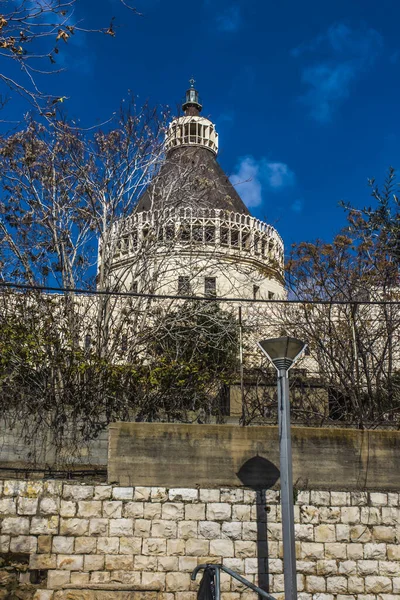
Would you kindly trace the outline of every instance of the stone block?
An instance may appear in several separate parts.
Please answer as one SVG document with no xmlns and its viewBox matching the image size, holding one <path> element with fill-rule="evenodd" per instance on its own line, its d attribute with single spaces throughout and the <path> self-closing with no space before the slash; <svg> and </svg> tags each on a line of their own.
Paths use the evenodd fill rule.
<svg viewBox="0 0 400 600">
<path fill-rule="evenodd" d="M 331 503 L 333 507 L 345 506 L 349 506 L 350 504 L 350 493 L 348 492 L 338 492 L 332 491 L 331 494 Z"/>
<path fill-rule="evenodd" d="M 257 527 L 257 523 L 253 522 L 243 522 L 242 525 L 242 532 L 243 540 L 248 540 L 252 541 L 257 540 L 258 534 Z"/>
<path fill-rule="evenodd" d="M 307 591 L 313 594 L 320 592 L 326 592 L 326 578 L 324 577 L 311 575 L 307 575 L 306 580 L 305 587 Z"/>
<path fill-rule="evenodd" d="M 327 578 L 327 589 L 328 593 L 339 594 L 345 594 L 347 591 L 347 578 L 342 576 L 335 576 Z"/>
<path fill-rule="evenodd" d="M 364 525 L 355 525 L 350 528 L 350 538 L 352 542 L 364 543 L 369 542 L 372 538 L 372 534 L 368 526 Z"/>
<path fill-rule="evenodd" d="M 2 530 L 2 534 L 21 535 L 28 535 L 30 527 L 29 519 L 22 517 L 5 517 L 1 523 Z"/>
<path fill-rule="evenodd" d="M 37 513 L 38 505 L 38 499 L 36 498 L 18 497 L 18 509 L 17 511 L 19 515 L 34 515 Z"/>
<path fill-rule="evenodd" d="M 389 561 L 400 561 L 400 545 L 388 545 L 387 548 L 387 557 Z"/>
<path fill-rule="evenodd" d="M 194 521 L 205 520 L 206 516 L 206 505 L 203 503 L 197 503 L 195 504 L 189 504 L 185 505 L 185 519 Z"/>
<path fill-rule="evenodd" d="M 350 576 L 348 579 L 348 592 L 351 594 L 356 594 L 364 592 L 364 578 L 357 576 Z"/>
<path fill-rule="evenodd" d="M 209 503 L 219 503 L 220 499 L 220 490 L 218 489 L 201 489 L 199 490 L 200 502 Z"/>
<path fill-rule="evenodd" d="M 175 539 L 177 540 L 170 539 L 172 540 L 167 540 L 167 555 L 172 556 L 180 556 L 185 554 L 185 541 L 180 539 Z M 208 544 L 207 546 L 207 552 L 208 550 Z"/>
<path fill-rule="evenodd" d="M 235 557 L 243 559 L 248 558 L 253 558 L 257 556 L 257 543 L 253 541 L 235 541 L 234 543 Z"/>
<path fill-rule="evenodd" d="M 234 545 L 231 539 L 223 539 L 219 540 L 210 540 L 210 549 L 209 551 L 211 555 L 225 557 L 227 558 L 234 557 Z"/>
<path fill-rule="evenodd" d="M 93 518 L 89 520 L 89 536 L 98 536 L 107 537 L 109 532 L 109 520 L 106 518 Z"/>
<path fill-rule="evenodd" d="M 55 569 L 57 565 L 57 560 L 56 555 L 50 554 L 31 554 L 29 558 L 29 568 L 36 570 L 44 570 Z"/>
<path fill-rule="evenodd" d="M 134 557 L 134 566 L 135 570 L 140 571 L 156 571 L 157 567 L 157 556 L 147 556 L 139 555 Z"/>
<path fill-rule="evenodd" d="M 350 526 L 346 524 L 337 524 L 336 527 L 336 540 L 339 542 L 344 541 L 346 542 L 350 541 Z"/>
<path fill-rule="evenodd" d="M 334 560 L 318 560 L 316 566 L 316 571 L 319 576 L 327 576 L 336 575 L 338 571 L 337 562 Z"/>
<path fill-rule="evenodd" d="M 156 590 L 162 591 L 165 589 L 166 573 L 150 572 L 143 572 L 141 580 L 141 589 Z M 166 574 L 170 576 L 170 573 Z"/>
<path fill-rule="evenodd" d="M 34 536 L 24 536 L 20 535 L 22 536 L 11 537 L 10 546 L 10 552 L 21 553 L 28 553 L 26 554 L 36 553 L 37 549 L 37 538 Z"/>
<path fill-rule="evenodd" d="M 133 500 L 134 487 L 113 487 L 112 492 L 112 498 L 115 500 Z"/>
<path fill-rule="evenodd" d="M 113 582 L 119 582 L 124 584 L 128 584 L 132 585 L 135 589 L 140 589 L 141 575 L 139 572 L 127 571 L 119 570 L 115 570 L 111 572 L 110 580 Z M 140 592 L 136 592 L 136 595 L 140 598 L 143 594 Z"/>
<path fill-rule="evenodd" d="M 362 491 L 353 491 L 355 492 L 350 492 L 350 502 L 352 506 L 366 506 L 368 503 L 368 492 Z"/>
<path fill-rule="evenodd" d="M 392 582 L 389 577 L 379 576 L 367 576 L 365 580 L 365 591 L 368 593 L 377 594 L 388 593 L 392 592 Z"/>
<path fill-rule="evenodd" d="M 196 539 L 190 539 L 192 540 L 187 540 L 186 545 L 186 555 L 191 556 L 204 556 L 209 554 L 210 541 L 206 540 Z"/>
<path fill-rule="evenodd" d="M 52 496 L 52 497 L 56 496 L 58 497 L 62 496 L 63 490 L 63 482 L 58 480 L 47 480 L 42 483 L 43 494 L 46 496 Z M 40 482 L 35 482 L 36 484 Z M 39 493 L 36 494 L 39 495 Z"/>
<path fill-rule="evenodd" d="M 24 495 L 27 487 L 27 482 L 19 480 L 5 480 L 3 483 L 3 492 L 2 492 L 4 496 L 13 496 Z"/>
<path fill-rule="evenodd" d="M 94 491 L 93 498 L 95 500 L 108 500 L 111 498 L 112 490 L 112 486 L 108 485 L 98 485 L 94 487 Z"/>
<path fill-rule="evenodd" d="M 164 487 L 151 487 L 150 492 L 150 497 L 151 501 L 162 502 L 166 502 L 168 499 L 168 490 Z"/>
<path fill-rule="evenodd" d="M 343 523 L 354 524 L 356 524 L 360 522 L 360 508 L 358 507 L 342 507 L 341 510 L 341 519 Z"/>
<path fill-rule="evenodd" d="M 39 535 L 37 538 L 37 553 L 51 553 L 53 536 L 49 535 Z"/>
<path fill-rule="evenodd" d="M 301 559 L 306 560 L 324 559 L 324 546 L 322 543 L 308 542 L 302 542 L 300 548 L 301 548 L 300 553 Z"/>
<path fill-rule="evenodd" d="M 90 575 L 90 582 L 96 584 L 106 583 L 110 582 L 111 578 L 111 575 L 109 571 L 100 571 L 96 572 L 92 572 Z"/>
<path fill-rule="evenodd" d="M 347 559 L 347 543 L 325 543 L 325 558 L 330 559 L 340 559 L 344 560 Z"/>
<path fill-rule="evenodd" d="M 97 537 L 97 552 L 100 554 L 118 554 L 119 550 L 119 543 L 120 537 Z"/>
<path fill-rule="evenodd" d="M 353 575 L 357 575 L 357 562 L 352 560 L 346 560 L 348 561 L 343 561 L 339 563 L 339 574 L 348 576 Z"/>
<path fill-rule="evenodd" d="M 198 500 L 199 492 L 196 488 L 170 488 L 168 495 L 169 500 L 173 502 L 195 502 Z"/>
<path fill-rule="evenodd" d="M 321 543 L 330 542 L 336 542 L 336 529 L 334 525 L 316 525 L 314 532 L 314 538 L 316 542 L 323 542 Z"/>
<path fill-rule="evenodd" d="M 136 519 L 134 525 L 134 533 L 135 537 L 140 537 L 144 538 L 146 537 L 150 537 L 151 525 L 151 521 L 147 520 L 140 519 Z"/>
<path fill-rule="evenodd" d="M 310 491 L 300 490 L 297 495 L 296 504 L 300 506 L 302 505 L 306 505 L 310 504 Z"/>
<path fill-rule="evenodd" d="M 178 525 L 175 521 L 169 520 L 155 520 L 152 522 L 151 535 L 152 538 L 164 538 L 168 539 L 177 537 L 177 525 Z M 186 521 L 178 524 L 181 525 L 186 525 Z"/>
<path fill-rule="evenodd" d="M 398 525 L 400 521 L 400 509 L 395 507 L 384 507 L 380 510 L 382 510 L 382 523 L 386 525 Z"/>
<path fill-rule="evenodd" d="M 221 526 L 219 523 L 211 521 L 200 521 L 198 525 L 198 532 L 199 538 L 210 539 L 216 539 L 220 538 L 221 534 Z M 194 535 L 189 537 L 195 537 Z"/>
<path fill-rule="evenodd" d="M 216 521 L 226 521 L 231 519 L 232 512 L 232 508 L 231 504 L 225 503 L 209 503 L 207 506 L 207 520 Z"/>
<path fill-rule="evenodd" d="M 364 558 L 367 559 L 382 559 L 382 560 L 386 559 L 386 544 L 382 543 L 366 543 L 364 546 Z"/>
<path fill-rule="evenodd" d="M 73 554 L 75 555 L 57 555 L 57 568 L 59 569 L 73 571 L 78 571 L 83 570 L 83 555 L 79 555 Z M 38 556 L 43 556 L 42 554 Z"/>
<path fill-rule="evenodd" d="M 245 564 L 244 559 L 234 558 L 223 558 L 223 565 L 235 571 L 240 574 L 244 574 L 244 566 Z"/>
<path fill-rule="evenodd" d="M 190 587 L 190 574 L 188 573 L 175 572 L 171 572 L 166 574 L 166 590 L 172 592 L 183 591 L 187 591 Z"/>
<path fill-rule="evenodd" d="M 144 508 L 144 503 L 142 502 L 126 502 L 123 506 L 123 516 L 126 518 L 132 518 L 136 519 L 143 518 Z"/>
<path fill-rule="evenodd" d="M 319 510 L 320 523 L 339 523 L 341 519 L 341 507 L 320 507 Z"/>
<path fill-rule="evenodd" d="M 89 500 L 93 498 L 94 491 L 94 487 L 90 485 L 86 486 L 81 484 L 77 485 L 64 484 L 63 489 L 63 498 L 67 500 L 78 501 L 85 500 Z"/>
<path fill-rule="evenodd" d="M 77 516 L 81 518 L 101 517 L 102 513 L 102 502 L 98 500 L 92 500 L 88 501 L 78 501 L 78 511 Z"/>
<path fill-rule="evenodd" d="M 222 488 L 220 492 L 220 501 L 223 503 L 227 502 L 233 504 L 235 504 L 243 502 L 244 493 L 242 489 L 238 488 Z"/>
<path fill-rule="evenodd" d="M 89 582 L 89 573 L 75 572 L 71 572 L 71 584 L 82 586 L 88 584 Z"/>
<path fill-rule="evenodd" d="M 54 536 L 52 543 L 52 552 L 55 554 L 72 554 L 74 551 L 74 542 L 75 538 L 67 536 Z"/>
<path fill-rule="evenodd" d="M 177 557 L 178 561 L 178 567 L 172 570 L 183 572 L 187 572 L 191 573 L 196 567 L 198 563 L 197 561 L 197 557 L 187 557 L 183 556 L 181 557 Z M 222 572 L 221 575 L 223 574 Z"/>
<path fill-rule="evenodd" d="M 40 506 L 39 510 L 41 514 L 46 515 L 59 514 L 60 508 L 60 498 L 43 497 L 40 502 Z"/>
<path fill-rule="evenodd" d="M 17 501 L 16 498 L 12 497 L 7 497 L 9 498 L 4 498 L 0 499 L 0 514 L 1 516 L 6 515 L 15 515 L 17 511 L 16 509 L 17 505 Z"/>
<path fill-rule="evenodd" d="M 105 570 L 133 570 L 134 559 L 132 555 L 114 555 L 105 555 Z"/>
<path fill-rule="evenodd" d="M 48 572 L 47 584 L 47 588 L 52 589 L 57 588 L 70 583 L 70 572 L 61 570 L 52 570 Z"/>
<path fill-rule="evenodd" d="M 122 536 L 127 537 L 133 535 L 133 523 L 134 523 L 133 519 L 127 518 L 122 518 L 120 519 L 110 519 L 109 526 L 109 533 L 110 537 L 117 536 Z"/>
<path fill-rule="evenodd" d="M 361 523 L 368 525 L 380 525 L 382 521 L 381 514 L 382 509 L 374 507 L 361 507 Z"/>
<path fill-rule="evenodd" d="M 308 574 L 317 574 L 317 562 L 315 561 L 309 561 L 297 560 L 296 563 L 297 570 L 299 573 Z"/>
<path fill-rule="evenodd" d="M 33 600 L 53 600 L 53 590 L 36 590 L 33 597 Z"/>
<path fill-rule="evenodd" d="M 305 523 L 318 524 L 320 520 L 320 511 L 318 507 L 306 505 L 300 506 L 300 519 L 301 523 Z"/>
<path fill-rule="evenodd" d="M 58 534 L 59 522 L 59 517 L 55 515 L 51 516 L 45 517 L 32 517 L 30 529 L 31 534 L 50 534 L 54 535 Z"/>
<path fill-rule="evenodd" d="M 372 526 L 372 536 L 375 541 L 380 542 L 391 543 L 395 542 L 396 536 L 396 532 L 393 527 L 379 526 Z"/>
<path fill-rule="evenodd" d="M 143 518 L 146 519 L 161 519 L 162 508 L 162 504 L 159 502 L 154 502 L 150 503 L 143 503 Z"/>
<path fill-rule="evenodd" d="M 359 543 L 351 543 L 347 545 L 347 558 L 350 560 L 362 560 L 364 556 L 363 544 Z"/>
<path fill-rule="evenodd" d="M 103 555 L 84 555 L 84 570 L 87 571 L 100 571 L 104 569 L 105 559 L 105 555 L 101 554 Z"/>
<path fill-rule="evenodd" d="M 97 542 L 97 538 L 93 537 L 88 537 L 75 537 L 75 552 L 78 554 L 90 554 L 96 552 Z"/>
<path fill-rule="evenodd" d="M 240 505 L 233 505 L 232 508 L 232 519 L 235 521 L 250 521 L 251 517 L 251 508 L 253 508 L 249 505 L 243 504 L 244 505 L 238 504 Z"/>
<path fill-rule="evenodd" d="M 171 557 L 165 556 L 163 557 L 159 557 L 157 561 L 157 567 L 158 571 L 167 572 L 180 570 L 179 568 L 178 557 Z M 194 556 L 193 559 L 196 560 Z"/>
<path fill-rule="evenodd" d="M 310 504 L 316 506 L 329 506 L 331 502 L 330 501 L 330 494 L 329 492 L 321 491 L 311 491 L 310 496 Z"/>
<path fill-rule="evenodd" d="M 313 525 L 309 524 L 297 524 L 299 523 L 295 524 L 295 536 L 296 540 L 305 541 L 314 541 L 314 529 Z M 315 540 L 318 541 L 320 540 Z"/>
<path fill-rule="evenodd" d="M 120 547 L 119 552 L 122 554 L 134 554 L 132 555 L 140 554 L 142 545 L 142 539 L 134 537 L 120 537 Z"/>
<path fill-rule="evenodd" d="M 167 502 L 162 505 L 162 519 L 169 520 L 184 520 L 184 503 L 175 503 Z"/>
<path fill-rule="evenodd" d="M 72 501 L 61 500 L 60 507 L 60 516 L 63 517 L 75 517 L 76 515 L 77 507 L 77 503 Z"/>
<path fill-rule="evenodd" d="M 154 555 L 158 556 L 162 555 L 166 553 L 166 540 L 161 538 L 147 538 L 143 540 L 142 547 L 142 555 Z"/>
<path fill-rule="evenodd" d="M 134 492 L 134 499 L 135 501 L 146 502 L 148 501 L 150 497 L 150 493 L 151 489 L 147 487 L 142 487 L 138 486 L 140 487 L 135 487 Z"/>
<path fill-rule="evenodd" d="M 102 516 L 106 518 L 122 518 L 122 501 L 103 501 L 102 512 Z"/>
<path fill-rule="evenodd" d="M 370 502 L 371 506 L 387 506 L 388 502 L 388 498 L 387 493 L 373 492 L 372 491 L 369 495 Z"/>
<path fill-rule="evenodd" d="M 232 540 L 238 540 L 242 538 L 242 522 L 229 522 L 227 523 L 222 523 L 221 533 L 223 538 L 224 537 L 228 538 Z"/>
<path fill-rule="evenodd" d="M 399 494 L 396 492 L 391 492 L 389 493 L 388 494 L 388 505 L 391 506 L 399 506 Z"/>
<path fill-rule="evenodd" d="M 369 575 L 373 575 L 378 573 L 378 561 L 376 560 L 361 560 L 357 562 L 358 573 L 359 575 L 364 576 Z"/>
<path fill-rule="evenodd" d="M 60 524 L 60 534 L 68 536 L 83 536 L 88 533 L 89 525 L 89 519 L 69 518 L 62 518 Z"/>
<path fill-rule="evenodd" d="M 398 562 L 392 561 L 379 561 L 379 574 L 384 576 L 388 576 L 391 577 L 400 576 L 400 566 Z"/>
</svg>

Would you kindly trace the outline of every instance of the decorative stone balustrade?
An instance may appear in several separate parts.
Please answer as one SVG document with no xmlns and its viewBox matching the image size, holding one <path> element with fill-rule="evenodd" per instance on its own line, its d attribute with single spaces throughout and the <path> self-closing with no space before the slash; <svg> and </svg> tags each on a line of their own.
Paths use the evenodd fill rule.
<svg viewBox="0 0 400 600">
<path fill-rule="evenodd" d="M 225 250 L 253 257 L 276 268 L 283 268 L 284 258 L 284 249 L 282 239 L 273 227 L 253 217 L 243 214 L 214 209 L 195 209 L 188 207 L 177 209 L 172 208 L 161 211 L 150 211 L 137 213 L 118 223 L 114 228 L 114 238 L 118 239 L 114 255 L 115 259 L 122 259 L 143 250 L 143 246 L 147 240 L 166 246 L 172 243 L 181 250 L 190 245 L 192 250 L 194 246 L 205 249 Z"/>
</svg>

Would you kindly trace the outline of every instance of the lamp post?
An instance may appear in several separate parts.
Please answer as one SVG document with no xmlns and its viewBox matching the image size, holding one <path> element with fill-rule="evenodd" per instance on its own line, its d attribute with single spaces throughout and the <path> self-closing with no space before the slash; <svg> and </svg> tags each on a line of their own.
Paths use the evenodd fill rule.
<svg viewBox="0 0 400 600">
<path fill-rule="evenodd" d="M 284 578 L 285 600 L 297 600 L 296 564 L 293 495 L 292 456 L 290 426 L 289 384 L 288 371 L 305 350 L 306 344 L 299 339 L 288 337 L 280 337 L 260 341 L 258 345 L 277 369 L 278 413 L 280 456 L 281 500 L 283 539 Z"/>
</svg>

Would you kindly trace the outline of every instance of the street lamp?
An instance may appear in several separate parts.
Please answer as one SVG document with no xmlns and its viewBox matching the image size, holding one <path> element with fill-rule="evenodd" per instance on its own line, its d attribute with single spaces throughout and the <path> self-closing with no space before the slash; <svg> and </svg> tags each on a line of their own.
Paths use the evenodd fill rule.
<svg viewBox="0 0 400 600">
<path fill-rule="evenodd" d="M 258 345 L 275 367 L 277 371 L 279 441 L 280 447 L 281 508 L 282 512 L 285 600 L 297 600 L 296 562 L 294 520 L 292 462 L 292 455 L 290 429 L 290 415 L 288 371 L 303 353 L 306 347 L 305 343 L 295 338 L 286 337 L 272 338 L 260 341 Z"/>
</svg>

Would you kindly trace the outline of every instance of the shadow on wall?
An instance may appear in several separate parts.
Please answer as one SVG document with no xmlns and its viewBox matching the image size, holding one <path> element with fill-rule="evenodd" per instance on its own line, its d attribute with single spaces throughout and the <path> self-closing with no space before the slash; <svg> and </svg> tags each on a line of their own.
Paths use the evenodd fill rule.
<svg viewBox="0 0 400 600">
<path fill-rule="evenodd" d="M 280 471 L 272 462 L 265 458 L 258 455 L 248 460 L 242 465 L 237 474 L 242 484 L 256 491 L 257 495 L 256 512 L 257 510 L 257 548 L 258 570 L 258 586 L 269 593 L 269 572 L 268 549 L 267 524 L 266 490 L 272 487 L 277 481 L 280 475 Z"/>
</svg>

